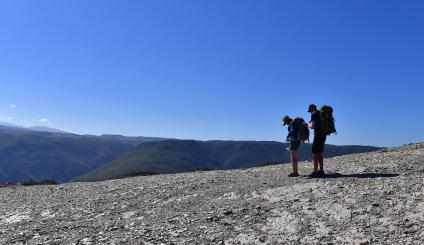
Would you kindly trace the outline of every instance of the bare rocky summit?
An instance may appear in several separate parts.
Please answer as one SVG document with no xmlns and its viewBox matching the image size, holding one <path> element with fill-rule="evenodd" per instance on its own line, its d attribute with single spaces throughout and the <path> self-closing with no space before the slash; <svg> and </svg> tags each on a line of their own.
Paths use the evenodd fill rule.
<svg viewBox="0 0 424 245">
<path fill-rule="evenodd" d="M 288 179 L 289 165 L 276 165 L 242 170 L 220 171 L 148 176 L 92 183 L 72 183 L 54 186 L 12 187 L 0 188 L 0 244 L 424 244 L 424 142 L 367 153 L 350 155 L 332 158 L 326 161 L 327 175 L 321 178 L 312 178 L 305 176 L 313 170 L 310 162 L 299 164 L 302 177 Z"/>
</svg>

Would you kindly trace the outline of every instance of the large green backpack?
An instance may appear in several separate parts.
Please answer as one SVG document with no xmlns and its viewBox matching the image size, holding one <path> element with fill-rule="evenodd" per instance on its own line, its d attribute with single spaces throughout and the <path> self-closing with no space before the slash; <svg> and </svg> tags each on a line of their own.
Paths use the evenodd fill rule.
<svg viewBox="0 0 424 245">
<path fill-rule="evenodd" d="M 320 110 L 321 126 L 321 132 L 325 135 L 337 134 L 335 126 L 335 120 L 333 116 L 333 109 L 332 107 L 327 105 L 323 105 Z"/>
</svg>

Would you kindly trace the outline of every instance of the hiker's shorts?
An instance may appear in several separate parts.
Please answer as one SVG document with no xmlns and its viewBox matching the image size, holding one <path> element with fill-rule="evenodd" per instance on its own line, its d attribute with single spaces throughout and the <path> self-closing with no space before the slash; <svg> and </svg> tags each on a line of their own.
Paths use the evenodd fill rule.
<svg viewBox="0 0 424 245">
<path fill-rule="evenodd" d="M 301 142 L 296 140 L 290 142 L 289 150 L 293 151 L 297 151 L 299 148 L 301 144 Z"/>
<path fill-rule="evenodd" d="M 324 149 L 324 145 L 326 140 L 326 136 L 324 135 L 314 135 L 314 138 L 312 146 L 312 153 L 316 154 L 321 153 L 323 153 Z"/>
</svg>

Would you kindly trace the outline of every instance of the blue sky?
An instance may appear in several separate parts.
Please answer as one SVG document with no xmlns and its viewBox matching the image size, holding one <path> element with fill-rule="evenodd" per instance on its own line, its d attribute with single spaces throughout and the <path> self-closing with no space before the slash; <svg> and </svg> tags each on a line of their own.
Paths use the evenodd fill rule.
<svg viewBox="0 0 424 245">
<path fill-rule="evenodd" d="M 328 144 L 357 144 L 389 146 L 424 140 L 423 120 L 424 70 L 424 3 L 420 1 L 276 1 L 218 0 L 211 1 L 187 0 L 170 1 L 160 0 L 143 1 L 69 0 L 58 1 L 6 0 L 0 2 L 0 120 L 26 126 L 41 125 L 65 129 L 83 134 L 101 134 L 106 133 L 198 139 L 269 140 L 282 141 L 287 131 L 281 125 L 281 117 L 286 114 L 308 118 L 307 107 L 310 103 L 329 104 L 334 106 L 338 135 L 329 137 Z"/>
</svg>

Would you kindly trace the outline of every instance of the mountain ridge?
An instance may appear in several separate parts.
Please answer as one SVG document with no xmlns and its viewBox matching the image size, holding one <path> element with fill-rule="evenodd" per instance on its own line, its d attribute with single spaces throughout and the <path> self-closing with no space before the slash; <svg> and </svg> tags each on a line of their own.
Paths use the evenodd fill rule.
<svg viewBox="0 0 424 245">
<path fill-rule="evenodd" d="M 67 133 L 74 134 L 71 132 L 66 130 L 49 127 L 43 126 L 37 126 L 25 127 L 20 125 L 4 122 L 0 122 L 0 127 L 5 128 L 18 129 L 32 131 L 40 132 L 53 133 Z"/>
<path fill-rule="evenodd" d="M 28 127 L 27 129 L 35 131 L 43 132 L 54 133 L 69 133 L 73 134 L 74 133 L 65 130 L 59 129 L 43 126 L 34 126 L 32 127 Z"/>
<path fill-rule="evenodd" d="M 119 156 L 127 152 L 145 140 L 144 137 L 134 138 L 106 138 L 97 136 L 72 134 L 68 133 L 44 132 L 29 130 L 25 128 L 0 126 L 0 183 L 21 183 L 30 180 L 37 180 L 52 179 L 61 182 L 65 182 L 77 176 L 95 169 L 109 162 Z M 154 140 L 150 138 L 146 140 Z"/>
<path fill-rule="evenodd" d="M 250 167 L 261 165 L 273 161 L 288 162 L 288 153 L 284 150 L 285 144 L 273 142 L 244 141 L 188 141 L 151 137 L 129 137 L 118 135 L 82 135 L 58 132 L 43 132 L 17 127 L 0 126 L 0 183 L 22 183 L 30 180 L 39 181 L 48 179 L 60 182 L 67 182 L 108 165 L 131 153 L 138 147 L 150 152 L 147 156 L 143 156 L 140 158 L 153 160 L 148 168 L 128 167 L 132 164 L 126 164 L 130 171 L 116 171 L 119 175 L 106 178 L 121 177 L 127 175 L 133 175 L 139 172 L 147 171 L 151 173 L 166 173 L 191 171 L 199 169 L 224 169 Z M 345 146 L 341 147 L 328 146 L 327 151 L 333 156 L 352 152 L 352 147 Z M 361 147 L 355 151 L 366 151 L 378 149 L 370 147 Z M 309 157 L 308 146 L 301 152 Z M 159 147 L 148 148 L 153 145 L 157 145 Z M 138 162 L 132 166 L 139 166 Z M 181 142 L 187 142 L 182 145 Z"/>
</svg>

